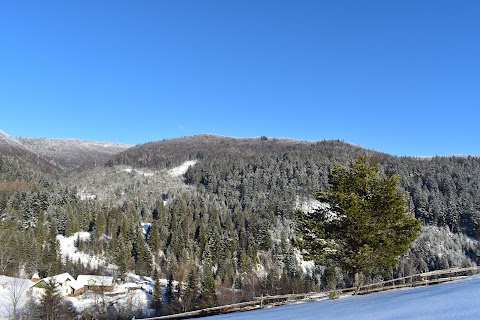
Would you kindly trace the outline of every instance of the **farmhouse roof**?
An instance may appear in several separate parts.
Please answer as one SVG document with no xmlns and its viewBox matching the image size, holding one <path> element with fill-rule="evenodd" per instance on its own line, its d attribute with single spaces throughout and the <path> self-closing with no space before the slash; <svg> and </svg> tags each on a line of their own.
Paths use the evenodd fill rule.
<svg viewBox="0 0 480 320">
<path fill-rule="evenodd" d="M 95 286 L 112 286 L 113 284 L 114 278 L 110 276 L 106 276 L 88 275 L 78 275 L 77 280 L 77 282 L 84 286 L 94 285 Z"/>
<path fill-rule="evenodd" d="M 76 290 L 80 289 L 84 286 L 77 281 L 68 273 L 64 273 L 62 274 L 61 274 L 41 279 L 38 283 L 34 285 L 34 286 L 38 287 L 42 285 L 41 283 L 47 283 L 52 279 L 56 282 L 60 284 L 62 284 L 66 282 L 70 287 Z"/>
</svg>

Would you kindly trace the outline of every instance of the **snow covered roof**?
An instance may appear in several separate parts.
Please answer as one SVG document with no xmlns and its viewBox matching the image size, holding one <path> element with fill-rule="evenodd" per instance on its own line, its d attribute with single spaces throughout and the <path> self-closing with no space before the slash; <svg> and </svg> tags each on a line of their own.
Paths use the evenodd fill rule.
<svg viewBox="0 0 480 320">
<path fill-rule="evenodd" d="M 47 283 L 52 279 L 59 284 L 63 285 L 65 283 L 72 288 L 76 290 L 80 289 L 85 285 L 83 285 L 77 281 L 68 273 L 65 273 L 61 274 L 45 278 L 44 278 L 34 286 L 38 287 L 41 286 L 40 282 Z"/>
<path fill-rule="evenodd" d="M 113 277 L 109 276 L 86 275 L 78 275 L 77 280 L 77 282 L 81 284 L 83 286 L 112 286 L 114 281 Z"/>
</svg>

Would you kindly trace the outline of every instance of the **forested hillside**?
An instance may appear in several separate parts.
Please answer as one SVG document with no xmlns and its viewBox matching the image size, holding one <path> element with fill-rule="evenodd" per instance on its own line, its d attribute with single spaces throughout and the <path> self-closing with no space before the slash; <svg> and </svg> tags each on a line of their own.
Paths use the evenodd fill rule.
<svg viewBox="0 0 480 320">
<path fill-rule="evenodd" d="M 125 149 L 108 160 L 104 166 L 91 166 L 92 159 L 84 158 L 90 165 L 75 164 L 67 176 L 52 175 L 36 169 L 36 161 L 2 153 L 0 159 L 0 272 L 13 276 L 19 269 L 26 277 L 37 271 L 46 276 L 65 270 L 75 275 L 87 269 L 92 272 L 123 277 L 128 272 L 174 279 L 186 284 L 181 293 L 171 293 L 169 307 L 176 311 L 251 298 L 258 295 L 316 290 L 334 285 L 344 286 L 352 283 L 352 276 L 339 269 L 326 268 L 302 261 L 297 249 L 293 246 L 294 228 L 293 214 L 297 208 L 308 209 L 315 205 L 311 194 L 326 187 L 328 171 L 335 162 L 345 164 L 361 155 L 376 161 L 383 175 L 398 173 L 401 177 L 401 191 L 408 194 L 411 209 L 424 226 L 423 233 L 389 276 L 406 275 L 420 271 L 478 263 L 480 232 L 480 205 L 478 196 L 480 184 L 480 159 L 475 157 L 440 157 L 426 158 L 396 157 L 338 141 L 324 141 L 312 142 L 262 137 L 250 139 L 229 138 L 211 135 L 200 135 L 148 143 Z M 78 231 L 91 231 L 90 241 L 76 243 L 79 249 L 103 258 L 106 265 L 94 267 L 60 257 L 55 235 L 71 235 Z M 192 161 L 184 175 L 178 176 L 169 170 L 186 162 Z M 37 145 L 37 155 L 49 154 Z"/>
<path fill-rule="evenodd" d="M 109 164 L 120 164 L 157 169 L 169 168 L 188 160 L 196 159 L 201 161 L 186 173 L 187 183 L 203 187 L 206 191 L 222 196 L 229 207 L 251 207 L 255 209 L 262 209 L 283 204 L 291 208 L 298 196 L 305 197 L 322 188 L 326 187 L 328 170 L 334 162 L 345 164 L 362 154 L 377 160 L 380 167 L 385 174 L 400 173 L 403 190 L 410 195 L 415 215 L 427 225 L 447 226 L 454 232 L 464 232 L 477 239 L 480 235 L 478 229 L 480 202 L 477 197 L 480 186 L 480 159 L 476 157 L 434 157 L 430 158 L 396 157 L 357 147 L 341 141 L 330 141 L 310 142 L 275 138 L 241 139 L 207 135 L 196 136 L 150 143 L 135 147 L 117 155 Z"/>
<path fill-rule="evenodd" d="M 326 187 L 328 170 L 334 162 L 345 164 L 362 154 L 376 160 L 385 175 L 396 173 L 401 176 L 402 191 L 409 195 L 412 210 L 425 226 L 431 226 L 426 233 L 435 233 L 435 237 L 448 239 L 463 234 L 475 240 L 479 240 L 480 202 L 478 198 L 480 182 L 480 159 L 476 157 L 434 157 L 430 158 L 396 157 L 365 149 L 340 141 L 326 141 L 312 142 L 262 137 L 255 139 L 242 139 L 205 135 L 149 143 L 135 147 L 117 155 L 111 163 L 125 164 L 155 168 L 167 168 L 186 160 L 199 159 L 198 163 L 186 172 L 186 182 L 214 195 L 227 206 L 230 212 L 253 212 L 261 215 L 266 212 L 274 212 L 276 216 L 284 218 L 289 216 L 294 208 L 311 197 L 312 193 Z M 422 253 L 425 259 L 416 259 L 419 268 L 424 268 L 424 261 L 431 269 L 447 264 L 461 263 L 457 258 L 448 260 L 444 255 L 440 258 L 428 250 Z M 467 257 L 463 263 L 470 263 L 469 259 L 476 261 L 477 255 L 471 247 L 476 245 L 475 241 L 461 241 L 463 249 L 453 251 Z"/>
</svg>

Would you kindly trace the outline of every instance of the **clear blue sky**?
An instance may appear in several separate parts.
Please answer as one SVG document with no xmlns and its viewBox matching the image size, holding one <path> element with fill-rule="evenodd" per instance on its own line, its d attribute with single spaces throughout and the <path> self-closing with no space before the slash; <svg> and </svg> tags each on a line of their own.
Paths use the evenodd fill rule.
<svg viewBox="0 0 480 320">
<path fill-rule="evenodd" d="M 202 133 L 244 137 L 269 136 L 309 140 L 338 139 L 394 155 L 436 155 L 463 154 L 480 155 L 480 1 L 392 1 L 250 0 L 92 1 L 12 1 L 0 1 L 0 129 L 13 136 L 51 137 L 123 142 L 132 144 Z"/>
</svg>

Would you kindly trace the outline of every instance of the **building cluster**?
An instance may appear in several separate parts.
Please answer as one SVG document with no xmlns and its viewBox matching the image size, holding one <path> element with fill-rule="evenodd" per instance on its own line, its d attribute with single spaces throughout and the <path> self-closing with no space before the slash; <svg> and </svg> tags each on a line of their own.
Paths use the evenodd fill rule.
<svg viewBox="0 0 480 320">
<path fill-rule="evenodd" d="M 44 294 L 47 287 L 52 280 L 57 283 L 58 292 L 64 296 L 76 296 L 80 295 L 86 291 L 89 290 L 100 292 L 111 292 L 114 288 L 115 285 L 114 278 L 110 276 L 84 275 L 78 275 L 77 279 L 74 279 L 69 273 L 63 273 L 58 275 L 41 279 L 40 279 L 36 273 L 32 278 L 33 285 L 30 287 L 29 292 L 33 297 L 39 298 Z"/>
</svg>

